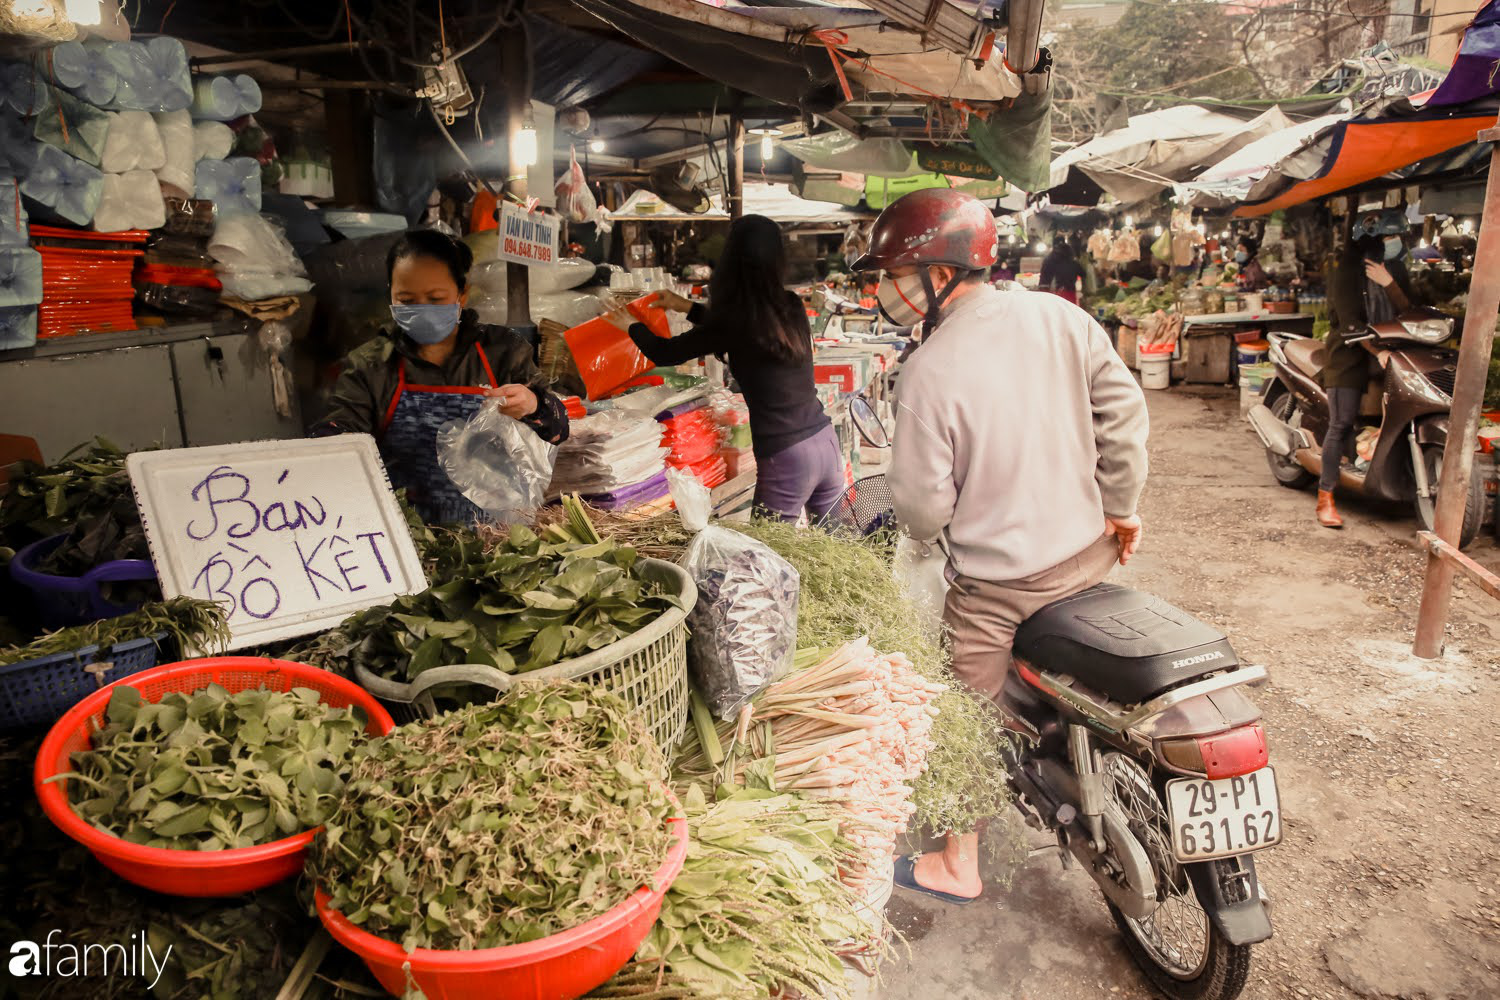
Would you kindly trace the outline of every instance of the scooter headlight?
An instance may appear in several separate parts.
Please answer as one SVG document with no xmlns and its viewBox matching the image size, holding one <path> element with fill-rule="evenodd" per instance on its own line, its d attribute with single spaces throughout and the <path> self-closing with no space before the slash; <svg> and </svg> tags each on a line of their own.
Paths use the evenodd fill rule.
<svg viewBox="0 0 1500 1000">
<path fill-rule="evenodd" d="M 1453 320 L 1444 318 L 1429 318 L 1415 321 L 1402 321 L 1402 326 L 1410 338 L 1421 343 L 1436 345 L 1452 337 Z"/>
</svg>

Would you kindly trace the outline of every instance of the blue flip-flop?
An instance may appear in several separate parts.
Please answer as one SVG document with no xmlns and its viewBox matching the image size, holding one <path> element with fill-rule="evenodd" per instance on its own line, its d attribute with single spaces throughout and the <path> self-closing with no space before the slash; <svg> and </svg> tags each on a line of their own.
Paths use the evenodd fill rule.
<svg viewBox="0 0 1500 1000">
<path fill-rule="evenodd" d="M 947 893 L 920 885 L 915 879 L 915 859 L 911 857 L 898 857 L 895 861 L 894 885 L 933 897 L 950 904 L 962 906 L 973 902 L 979 897 L 966 897 Z"/>
</svg>

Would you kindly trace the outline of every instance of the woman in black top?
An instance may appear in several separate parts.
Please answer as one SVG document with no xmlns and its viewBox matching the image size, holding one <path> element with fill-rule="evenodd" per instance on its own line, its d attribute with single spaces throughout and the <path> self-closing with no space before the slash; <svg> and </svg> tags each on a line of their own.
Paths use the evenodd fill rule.
<svg viewBox="0 0 1500 1000">
<path fill-rule="evenodd" d="M 653 364 L 671 366 L 711 354 L 725 359 L 746 400 L 758 472 L 755 502 L 759 514 L 794 521 L 806 510 L 815 520 L 827 514 L 841 499 L 845 485 L 842 459 L 836 434 L 816 395 L 810 327 L 800 299 L 785 288 L 785 252 L 780 229 L 770 218 L 748 215 L 733 224 L 710 284 L 710 304 L 705 308 L 673 293 L 662 293 L 658 305 L 687 314 L 695 328 L 680 336 L 666 340 L 618 313 L 613 317 Z"/>
</svg>

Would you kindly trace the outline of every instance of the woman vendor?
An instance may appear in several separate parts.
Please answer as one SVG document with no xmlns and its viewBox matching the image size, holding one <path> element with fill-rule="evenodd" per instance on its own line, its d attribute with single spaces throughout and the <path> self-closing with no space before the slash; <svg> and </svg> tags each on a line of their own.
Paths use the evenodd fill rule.
<svg viewBox="0 0 1500 1000">
<path fill-rule="evenodd" d="M 676 365 L 711 353 L 725 358 L 746 399 L 757 467 L 755 507 L 760 514 L 795 522 L 805 511 L 816 520 L 835 508 L 845 492 L 844 467 L 837 436 L 816 394 L 810 326 L 801 299 L 785 288 L 785 251 L 780 229 L 770 218 L 748 215 L 732 225 L 710 284 L 710 302 L 707 309 L 673 293 L 661 293 L 660 306 L 688 314 L 695 328 L 676 338 L 662 339 L 621 311 L 610 319 L 626 331 L 645 356 L 657 365 Z"/>
<path fill-rule="evenodd" d="M 1241 290 L 1254 292 L 1263 290 L 1271 284 L 1268 274 L 1257 259 L 1259 244 L 1253 238 L 1245 237 L 1238 241 L 1233 257 L 1234 262 L 1239 266 L 1238 285 Z"/>
<path fill-rule="evenodd" d="M 479 512 L 462 494 L 439 465 L 436 443 L 438 430 L 449 421 L 469 419 L 491 399 L 505 415 L 520 421 L 549 443 L 560 443 L 569 435 L 566 411 L 533 363 L 530 344 L 508 328 L 481 324 L 473 311 L 465 309 L 468 299 L 467 279 L 473 252 L 459 240 L 434 230 L 412 230 L 391 248 L 386 260 L 394 325 L 345 357 L 342 372 L 332 391 L 330 410 L 312 431 L 315 436 L 352 432 L 375 435 L 393 486 L 406 489 L 408 498 L 428 523 L 471 521 Z"/>
</svg>

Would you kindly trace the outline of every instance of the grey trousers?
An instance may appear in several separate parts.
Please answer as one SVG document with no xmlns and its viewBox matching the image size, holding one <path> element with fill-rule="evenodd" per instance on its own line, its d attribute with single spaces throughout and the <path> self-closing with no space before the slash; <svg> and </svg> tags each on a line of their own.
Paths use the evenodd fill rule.
<svg viewBox="0 0 1500 1000">
<path fill-rule="evenodd" d="M 1361 401 L 1364 393 L 1362 389 L 1341 387 L 1327 389 L 1330 406 L 1330 416 L 1329 427 L 1324 439 L 1322 453 L 1322 467 L 1319 485 L 1320 492 L 1332 492 L 1338 484 L 1340 468 L 1354 434 L 1358 419 Z"/>
</svg>

